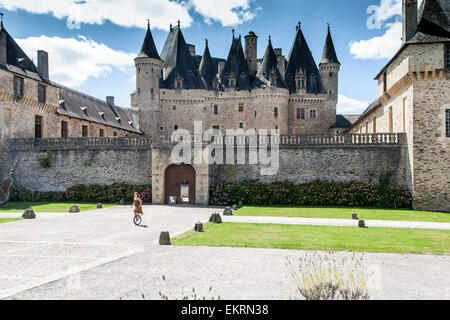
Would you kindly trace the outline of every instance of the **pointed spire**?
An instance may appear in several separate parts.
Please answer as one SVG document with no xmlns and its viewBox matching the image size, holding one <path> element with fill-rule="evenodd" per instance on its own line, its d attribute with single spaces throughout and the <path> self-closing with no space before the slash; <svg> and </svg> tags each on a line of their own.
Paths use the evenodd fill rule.
<svg viewBox="0 0 450 320">
<path fill-rule="evenodd" d="M 211 57 L 211 56 L 208 45 L 208 41 L 209 40 L 205 39 L 205 50 L 202 58 L 200 64 L 199 69 L 200 75 L 202 78 L 204 84 L 206 89 L 212 89 L 213 87 L 213 81 L 216 76 L 217 71 L 215 69 L 213 61 Z"/>
<path fill-rule="evenodd" d="M 307 92 L 312 93 L 326 93 L 323 83 L 321 75 L 315 62 L 299 24 L 297 31 L 296 36 L 289 54 L 288 63 L 286 71 L 286 82 L 291 92 L 297 92 L 295 80 L 295 76 L 299 70 L 304 70 L 307 75 Z"/>
<path fill-rule="evenodd" d="M 276 81 L 275 86 L 283 88 L 288 88 L 278 68 L 278 61 L 274 50 L 272 44 L 270 35 L 267 47 L 260 67 L 256 76 L 256 78 L 260 80 L 263 84 L 269 85 L 271 81 L 271 76 L 276 75 Z"/>
<path fill-rule="evenodd" d="M 137 57 L 138 58 L 151 58 L 161 60 L 156 48 L 151 31 L 150 25 L 150 21 L 148 18 L 148 26 L 146 35 L 142 46 L 140 52 Z"/>
<path fill-rule="evenodd" d="M 236 78 L 235 88 L 241 90 L 246 90 L 250 89 L 250 78 L 247 61 L 246 61 L 241 41 L 241 39 L 235 39 L 233 31 L 233 39 L 229 54 L 221 75 L 221 82 L 223 86 L 229 86 L 229 81 L 232 76 Z"/>
<path fill-rule="evenodd" d="M 326 40 L 320 64 L 333 63 L 340 63 L 337 57 L 330 30 L 330 24 L 328 24 L 328 31 Z"/>
<path fill-rule="evenodd" d="M 161 53 L 161 59 L 164 61 L 163 66 L 165 72 L 163 87 L 169 89 L 174 88 L 176 78 L 178 77 L 182 79 L 183 84 L 183 88 L 190 89 L 203 89 L 204 87 L 203 83 L 199 74 L 198 67 L 191 54 L 185 40 L 182 32 L 180 28 L 175 28 L 172 33 L 169 33 L 163 49 Z"/>
</svg>

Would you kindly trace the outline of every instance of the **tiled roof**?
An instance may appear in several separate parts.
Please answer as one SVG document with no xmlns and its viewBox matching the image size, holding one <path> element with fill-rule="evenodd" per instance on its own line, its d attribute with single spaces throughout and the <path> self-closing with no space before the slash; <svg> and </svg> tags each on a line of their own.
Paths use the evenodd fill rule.
<svg viewBox="0 0 450 320">
<path fill-rule="evenodd" d="M 244 54 L 241 41 L 241 37 L 235 38 L 233 33 L 232 45 L 229 52 L 228 57 L 221 75 L 221 82 L 223 86 L 228 87 L 229 85 L 229 80 L 231 75 L 235 75 L 234 76 L 236 80 L 235 88 L 238 90 L 247 90 L 251 89 L 251 83 L 249 74 L 248 65 L 246 60 Z"/>
<path fill-rule="evenodd" d="M 60 97 L 60 105 L 57 112 L 58 114 L 70 117 L 93 122 L 139 134 L 141 133 L 138 127 L 138 123 L 130 123 L 135 120 L 130 116 L 130 110 L 117 106 L 110 106 L 107 102 L 77 91 L 62 86 L 55 83 L 52 83 L 59 87 Z"/>
<path fill-rule="evenodd" d="M 337 57 L 334 45 L 331 34 L 330 28 L 328 25 L 328 31 L 326 40 L 321 60 L 320 64 L 333 63 L 340 63 Z"/>
<path fill-rule="evenodd" d="M 278 63 L 277 58 L 272 45 L 271 39 L 269 37 L 269 42 L 265 52 L 263 60 L 257 73 L 256 78 L 264 84 L 268 85 L 270 83 L 270 79 L 272 72 L 276 72 L 277 81 L 275 86 L 283 88 L 288 88 L 278 68 Z"/>
<path fill-rule="evenodd" d="M 292 93 L 296 93 L 295 75 L 300 71 L 306 72 L 307 76 L 307 93 L 326 93 L 326 91 L 323 84 L 321 75 L 316 64 L 300 27 L 298 26 L 296 36 L 289 55 L 286 73 L 286 81 L 289 88 Z"/>
<path fill-rule="evenodd" d="M 198 66 L 192 57 L 187 46 L 183 35 L 179 26 L 171 29 L 168 36 L 161 54 L 161 58 L 164 62 L 163 67 L 165 71 L 165 78 L 162 85 L 163 88 L 171 89 L 175 88 L 175 79 L 179 76 L 183 79 L 183 89 L 204 89 L 204 86 L 199 74 Z"/>
</svg>

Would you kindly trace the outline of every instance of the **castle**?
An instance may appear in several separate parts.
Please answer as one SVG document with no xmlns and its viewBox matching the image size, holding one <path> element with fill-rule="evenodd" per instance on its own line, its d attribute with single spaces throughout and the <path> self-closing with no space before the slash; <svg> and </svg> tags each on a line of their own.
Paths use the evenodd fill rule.
<svg viewBox="0 0 450 320">
<path fill-rule="evenodd" d="M 412 191 L 414 209 L 450 211 L 450 3 L 446 0 L 423 0 L 419 8 L 417 0 L 403 0 L 403 45 L 376 77 L 378 84 L 378 97 L 357 120 L 336 114 L 340 66 L 329 29 L 320 65 L 315 64 L 299 24 L 288 59 L 283 57 L 281 49 L 274 49 L 270 38 L 263 59 L 257 59 L 257 36 L 252 32 L 245 36 L 245 45 L 233 34 L 231 49 L 226 60 L 211 57 L 207 41 L 203 56 L 196 56 L 194 47 L 186 43 L 179 26 L 171 27 L 161 55 L 157 52 L 149 26 L 140 52 L 136 59 L 136 90 L 131 97 L 132 109 L 115 106 L 112 96 L 103 101 L 49 81 L 47 53 L 38 52 L 38 67 L 29 59 L 1 25 L 0 38 L 0 178 L 7 176 L 14 162 L 18 164 L 15 176 L 16 182 L 33 191 L 60 191 L 77 184 L 110 184 L 115 183 L 152 184 L 152 199 L 155 204 L 167 203 L 169 196 L 180 197 L 182 183 L 189 182 L 183 189 L 191 203 L 208 205 L 210 185 L 225 182 L 239 182 L 251 179 L 267 183 L 286 180 L 296 183 L 324 180 L 337 182 L 370 181 L 370 172 L 391 171 L 393 182 Z M 175 163 L 171 157 L 172 143 L 167 138 L 175 129 L 186 129 L 193 133 L 194 121 L 202 121 L 204 129 L 278 129 L 281 134 L 278 173 L 271 176 L 260 175 L 261 164 L 226 165 L 205 163 L 192 165 Z M 41 167 L 38 161 L 49 152 L 53 152 L 51 169 Z"/>
<path fill-rule="evenodd" d="M 230 51 L 226 60 L 211 57 L 207 39 L 203 56 L 195 56 L 195 48 L 186 42 L 179 24 L 175 27 L 171 27 L 161 55 L 157 53 L 149 23 L 143 46 L 135 60 L 136 70 L 136 89 L 131 98 L 132 107 L 139 109 L 140 129 L 147 134 L 170 134 L 175 130 L 183 128 L 193 132 L 193 121 L 203 121 L 204 129 L 219 129 L 223 131 L 227 129 L 277 129 L 283 134 L 329 133 L 336 121 L 336 106 L 338 98 L 338 80 L 340 67 L 329 28 L 321 61 L 318 67 L 313 58 L 299 23 L 296 29 L 296 35 L 288 59 L 282 55 L 282 49 L 274 49 L 270 37 L 263 58 L 257 59 L 258 36 L 252 31 L 245 36 L 245 51 L 242 45 L 241 36 L 235 38 L 234 29 Z"/>
</svg>

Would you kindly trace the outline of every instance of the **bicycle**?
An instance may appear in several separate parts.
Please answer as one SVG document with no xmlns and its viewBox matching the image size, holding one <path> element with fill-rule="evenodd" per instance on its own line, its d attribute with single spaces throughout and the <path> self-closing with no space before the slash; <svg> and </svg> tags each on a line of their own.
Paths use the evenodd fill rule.
<svg viewBox="0 0 450 320">
<path fill-rule="evenodd" d="M 133 219 L 133 224 L 134 222 L 135 226 L 140 226 L 142 222 L 142 218 L 141 215 L 135 215 Z"/>
</svg>

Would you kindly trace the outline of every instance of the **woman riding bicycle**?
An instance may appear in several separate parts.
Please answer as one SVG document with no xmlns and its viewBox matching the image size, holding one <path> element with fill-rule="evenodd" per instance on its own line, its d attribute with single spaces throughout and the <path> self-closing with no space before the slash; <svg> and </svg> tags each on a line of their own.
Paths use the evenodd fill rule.
<svg viewBox="0 0 450 320">
<path fill-rule="evenodd" d="M 144 214 L 142 208 L 142 200 L 139 195 L 138 192 L 135 192 L 134 195 L 134 201 L 132 207 L 133 209 L 134 207 L 134 215 L 137 216 L 142 215 Z"/>
</svg>

